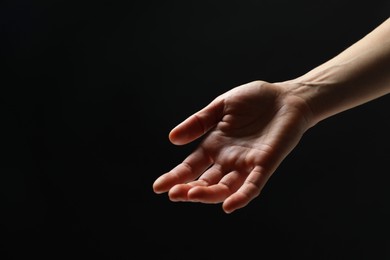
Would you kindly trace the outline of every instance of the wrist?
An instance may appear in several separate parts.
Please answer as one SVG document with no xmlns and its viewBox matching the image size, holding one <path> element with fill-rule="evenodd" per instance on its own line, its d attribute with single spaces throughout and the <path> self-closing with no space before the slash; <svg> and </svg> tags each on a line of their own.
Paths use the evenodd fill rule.
<svg viewBox="0 0 390 260">
<path fill-rule="evenodd" d="M 345 104 L 345 96 L 341 90 L 343 89 L 341 81 L 337 80 L 332 73 L 333 69 L 329 68 L 319 72 L 310 72 L 300 77 L 290 80 L 278 83 L 284 86 L 288 94 L 294 96 L 301 98 L 310 110 L 311 116 L 310 125 L 313 126 L 319 122 L 333 115 L 338 113 L 344 109 L 343 104 Z"/>
</svg>

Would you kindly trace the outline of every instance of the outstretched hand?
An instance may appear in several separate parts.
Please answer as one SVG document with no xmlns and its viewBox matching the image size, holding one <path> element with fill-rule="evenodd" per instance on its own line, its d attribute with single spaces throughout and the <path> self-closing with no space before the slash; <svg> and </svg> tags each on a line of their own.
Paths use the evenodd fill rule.
<svg viewBox="0 0 390 260">
<path fill-rule="evenodd" d="M 217 97 L 204 108 L 189 117 L 170 132 L 169 138 L 172 143 L 178 145 L 183 145 L 202 137 L 201 143 L 185 160 L 170 171 L 159 177 L 153 184 L 153 190 L 157 193 L 167 192 L 171 201 L 183 201 L 207 203 L 222 203 L 223 210 L 228 213 L 243 207 L 259 195 L 267 181 L 283 160 L 298 143 L 304 133 L 310 126 L 310 109 L 305 100 L 293 94 L 286 85 L 282 83 L 274 84 L 262 81 L 256 81 L 234 88 Z"/>
</svg>

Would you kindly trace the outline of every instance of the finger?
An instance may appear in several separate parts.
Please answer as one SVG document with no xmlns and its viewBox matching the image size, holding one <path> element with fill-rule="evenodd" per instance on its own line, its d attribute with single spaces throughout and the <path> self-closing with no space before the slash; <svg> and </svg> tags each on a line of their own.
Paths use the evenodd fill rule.
<svg viewBox="0 0 390 260">
<path fill-rule="evenodd" d="M 197 181 L 190 182 L 186 184 L 178 184 L 174 186 L 169 190 L 168 195 L 170 200 L 175 202 L 180 201 L 188 201 L 188 191 L 194 187 L 195 186 L 205 186 L 209 185 L 205 182 L 200 180 L 195 180 Z"/>
<path fill-rule="evenodd" d="M 244 207 L 251 201 L 258 196 L 268 180 L 270 176 L 263 167 L 257 166 L 252 171 L 249 175 L 241 187 L 234 193 L 227 198 L 223 203 L 223 209 L 226 213 L 230 213 L 240 208 Z"/>
<path fill-rule="evenodd" d="M 196 202 L 209 203 L 219 203 L 223 201 L 240 187 L 244 181 L 246 176 L 245 173 L 241 173 L 237 171 L 233 171 L 223 177 L 219 183 L 209 186 L 204 187 L 200 186 L 195 186 L 188 191 L 188 200 Z"/>
<path fill-rule="evenodd" d="M 194 180 L 208 168 L 212 163 L 210 158 L 205 154 L 204 149 L 198 148 L 191 154 L 181 163 L 174 168 L 170 171 L 164 174 L 157 178 L 153 184 L 153 189 L 155 193 L 161 193 L 166 192 L 174 186 L 173 185 L 186 183 Z"/>
<path fill-rule="evenodd" d="M 205 171 L 199 178 L 201 185 L 200 186 L 209 186 L 217 183 L 224 177 L 226 173 L 225 173 L 220 165 L 216 164 L 214 164 L 214 165 Z M 200 185 L 192 185 L 194 186 L 198 186 Z"/>
<path fill-rule="evenodd" d="M 223 201 L 230 195 L 230 191 L 229 188 L 224 185 L 218 184 L 214 184 L 216 185 L 206 186 L 207 187 L 197 186 L 192 188 L 188 190 L 187 195 L 188 196 L 187 200 L 194 202 L 209 203 L 219 203 Z"/>
<path fill-rule="evenodd" d="M 201 176 L 198 180 L 193 181 L 189 182 L 186 184 L 180 184 L 176 185 L 170 189 L 168 194 L 171 201 L 188 201 L 188 191 L 194 187 L 197 186 L 209 186 L 217 183 L 221 180 L 224 175 L 219 165 L 213 165 L 213 166 L 206 170 Z"/>
<path fill-rule="evenodd" d="M 180 145 L 186 144 L 198 138 L 204 134 L 218 123 L 221 119 L 223 115 L 223 111 L 224 105 L 222 101 L 215 101 L 211 103 L 203 109 L 189 117 L 173 129 L 171 131 L 169 134 L 169 139 L 173 144 Z"/>
</svg>

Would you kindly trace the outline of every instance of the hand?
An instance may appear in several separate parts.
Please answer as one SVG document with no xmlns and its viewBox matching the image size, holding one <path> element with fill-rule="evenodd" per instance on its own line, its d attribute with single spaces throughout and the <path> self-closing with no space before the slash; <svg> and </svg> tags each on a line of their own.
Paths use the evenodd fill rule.
<svg viewBox="0 0 390 260">
<path fill-rule="evenodd" d="M 245 206 L 259 195 L 267 181 L 282 161 L 298 143 L 304 133 L 310 126 L 310 109 L 306 102 L 291 91 L 290 85 L 282 83 L 274 84 L 262 81 L 256 81 L 233 88 L 216 98 L 208 105 L 182 122 L 170 132 L 169 138 L 172 143 L 178 145 L 184 145 L 202 136 L 204 137 L 197 149 L 188 156 L 185 160 L 170 171 L 159 177 L 153 184 L 153 188 L 156 193 L 168 192 L 171 201 L 185 201 L 207 203 L 222 203 L 223 211 L 230 213 Z"/>
</svg>

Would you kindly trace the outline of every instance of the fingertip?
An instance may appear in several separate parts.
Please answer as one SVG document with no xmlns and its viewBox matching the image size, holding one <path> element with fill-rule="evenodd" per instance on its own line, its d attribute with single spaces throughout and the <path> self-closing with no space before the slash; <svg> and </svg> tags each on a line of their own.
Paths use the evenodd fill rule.
<svg viewBox="0 0 390 260">
<path fill-rule="evenodd" d="M 172 129 L 169 134 L 168 137 L 171 142 L 176 145 L 183 145 L 191 142 L 201 136 L 205 133 L 205 129 L 203 125 L 202 125 L 198 116 L 193 115 L 182 122 Z"/>
<path fill-rule="evenodd" d="M 222 210 L 227 214 L 231 214 L 234 210 L 231 206 L 230 208 L 227 202 L 227 200 L 225 200 L 222 204 Z"/>
<path fill-rule="evenodd" d="M 153 191 L 157 194 L 160 194 L 168 191 L 169 189 L 169 187 L 166 181 L 164 180 L 166 179 L 165 175 L 161 175 L 163 176 L 158 177 L 154 182 L 152 186 Z"/>
<path fill-rule="evenodd" d="M 169 141 L 173 144 L 178 145 L 183 145 L 184 143 L 179 137 L 177 133 L 176 129 L 172 129 L 174 130 L 171 130 L 168 136 Z"/>
<path fill-rule="evenodd" d="M 152 186 L 153 192 L 157 194 L 161 194 L 163 192 L 160 188 L 159 186 L 160 186 L 157 178 L 156 182 L 155 180 Z"/>
<path fill-rule="evenodd" d="M 225 210 L 223 211 L 227 214 L 230 214 L 234 212 L 235 211 L 231 211 Z"/>
<path fill-rule="evenodd" d="M 168 195 L 170 200 L 175 202 L 176 201 L 186 201 L 187 199 L 187 190 L 185 190 L 182 186 L 184 185 L 177 185 L 175 186 L 174 186 L 169 190 Z"/>
<path fill-rule="evenodd" d="M 223 212 L 224 211 L 226 214 L 230 214 L 234 212 L 235 210 L 235 209 L 227 207 L 224 202 L 222 205 Z"/>
<path fill-rule="evenodd" d="M 207 196 L 207 187 L 201 186 L 195 186 L 190 189 L 189 190 L 187 195 L 189 200 L 196 202 L 200 201 L 206 198 Z"/>
<path fill-rule="evenodd" d="M 228 214 L 230 214 L 239 209 L 245 207 L 248 203 L 248 202 L 238 196 L 233 194 L 233 195 L 229 197 L 223 202 L 222 207 L 224 212 Z"/>
</svg>

